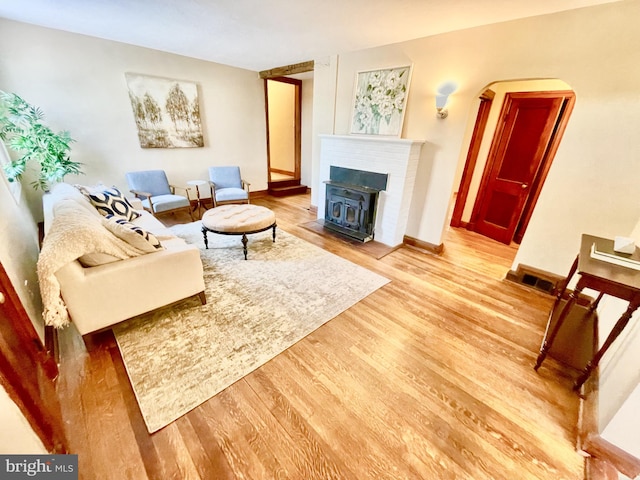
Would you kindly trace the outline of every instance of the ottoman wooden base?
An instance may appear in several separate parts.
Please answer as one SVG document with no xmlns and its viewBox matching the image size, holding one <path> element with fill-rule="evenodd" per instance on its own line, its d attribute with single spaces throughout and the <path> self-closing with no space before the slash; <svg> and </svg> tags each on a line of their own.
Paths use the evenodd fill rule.
<svg viewBox="0 0 640 480">
<path fill-rule="evenodd" d="M 275 215 L 272 211 L 265 207 L 248 204 L 240 205 L 225 205 L 208 210 L 204 214 L 202 218 L 202 230 L 205 246 L 208 250 L 208 245 L 207 232 L 228 235 L 242 235 L 243 252 L 246 261 L 247 259 L 247 235 L 262 232 L 271 228 L 273 231 L 273 243 L 276 239 L 276 226 Z"/>
</svg>

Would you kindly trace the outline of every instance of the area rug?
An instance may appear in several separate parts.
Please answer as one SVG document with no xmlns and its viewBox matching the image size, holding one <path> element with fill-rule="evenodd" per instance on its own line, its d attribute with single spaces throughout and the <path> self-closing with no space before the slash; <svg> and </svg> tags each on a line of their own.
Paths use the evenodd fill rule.
<svg viewBox="0 0 640 480">
<path fill-rule="evenodd" d="M 388 279 L 278 229 L 274 244 L 271 230 L 249 236 L 248 258 L 245 262 L 240 236 L 208 234 L 209 249 L 204 249 L 200 221 L 171 227 L 173 233 L 200 247 L 204 268 L 207 304 L 202 306 L 196 296 L 116 325 L 113 329 L 125 366 L 147 428 L 151 434 L 180 417 L 273 358 L 339 314 L 387 283 Z"/>
</svg>

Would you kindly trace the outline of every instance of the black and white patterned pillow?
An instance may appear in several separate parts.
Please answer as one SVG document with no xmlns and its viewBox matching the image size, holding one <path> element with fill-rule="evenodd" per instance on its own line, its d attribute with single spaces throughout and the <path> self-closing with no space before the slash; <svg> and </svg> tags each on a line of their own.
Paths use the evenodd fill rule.
<svg viewBox="0 0 640 480">
<path fill-rule="evenodd" d="M 114 187 L 103 188 L 99 189 L 76 185 L 77 188 L 88 198 L 91 203 L 103 216 L 112 215 L 122 218 L 129 221 L 133 220 L 141 216 L 119 190 L 118 188 Z"/>
<path fill-rule="evenodd" d="M 106 215 L 102 222 L 109 231 L 122 240 L 144 252 L 149 253 L 159 250 L 164 249 L 157 237 L 151 233 L 134 224 L 114 215 Z"/>
</svg>

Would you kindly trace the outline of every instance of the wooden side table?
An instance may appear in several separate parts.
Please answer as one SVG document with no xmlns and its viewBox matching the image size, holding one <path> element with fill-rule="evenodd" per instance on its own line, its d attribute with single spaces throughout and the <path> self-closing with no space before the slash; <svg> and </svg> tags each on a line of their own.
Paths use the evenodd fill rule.
<svg viewBox="0 0 640 480">
<path fill-rule="evenodd" d="M 573 264 L 567 277 L 563 283 L 552 309 L 547 327 L 538 357 L 534 369 L 538 370 L 548 353 L 560 329 L 583 289 L 588 288 L 599 292 L 597 299 L 590 305 L 585 315 L 592 313 L 605 293 L 628 302 L 628 307 L 618 320 L 603 344 L 584 368 L 574 385 L 574 390 L 578 391 L 599 363 L 602 357 L 627 325 L 633 313 L 640 305 L 640 271 L 608 262 L 592 258 L 590 254 L 592 246 L 596 244 L 599 249 L 610 249 L 613 244 L 613 240 L 585 234 L 582 235 L 580 252 Z M 562 303 L 562 296 L 570 280 L 576 272 L 580 277 L 575 289 L 569 296 L 560 313 L 554 326 L 550 329 L 551 318 Z"/>
<path fill-rule="evenodd" d="M 198 211 L 198 218 L 202 217 L 201 216 L 201 210 L 204 206 L 202 202 L 200 194 L 200 189 L 199 191 L 200 186 L 207 185 L 208 183 L 207 181 L 201 180 L 192 180 L 187 182 L 187 185 L 195 187 L 197 200 L 196 207 L 194 210 L 194 212 L 196 208 Z"/>
</svg>

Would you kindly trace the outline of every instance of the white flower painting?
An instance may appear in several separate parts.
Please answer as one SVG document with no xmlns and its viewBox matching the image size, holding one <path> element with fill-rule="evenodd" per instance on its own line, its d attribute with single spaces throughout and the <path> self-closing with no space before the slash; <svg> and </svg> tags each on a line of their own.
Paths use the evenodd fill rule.
<svg viewBox="0 0 640 480">
<path fill-rule="evenodd" d="M 354 106 L 351 127 L 351 133 L 362 134 L 397 136 L 401 135 L 411 74 L 411 66 L 404 66 L 395 68 L 358 72 L 356 80 Z"/>
</svg>

